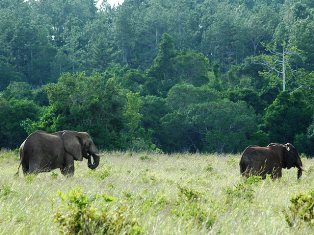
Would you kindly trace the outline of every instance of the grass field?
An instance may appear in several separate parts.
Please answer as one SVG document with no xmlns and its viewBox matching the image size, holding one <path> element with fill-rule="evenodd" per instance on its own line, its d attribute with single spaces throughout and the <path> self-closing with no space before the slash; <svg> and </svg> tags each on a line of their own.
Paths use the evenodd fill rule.
<svg viewBox="0 0 314 235">
<path fill-rule="evenodd" d="M 171 234 L 314 234 L 314 228 L 306 223 L 300 223 L 294 226 L 289 226 L 286 220 L 284 211 L 288 211 L 290 204 L 290 198 L 300 193 L 305 193 L 314 189 L 314 160 L 308 159 L 302 159 L 306 171 L 299 182 L 297 178 L 297 169 L 283 170 L 283 177 L 279 180 L 274 181 L 267 179 L 263 181 L 253 178 L 248 181 L 240 177 L 238 163 L 241 155 L 224 155 L 178 154 L 171 155 L 122 152 L 102 153 L 100 166 L 94 171 L 88 169 L 86 161 L 76 163 L 76 170 L 73 178 L 64 178 L 57 169 L 53 172 L 24 177 L 21 172 L 19 177 L 14 176 L 18 166 L 17 152 L 10 152 L 0 151 L 0 234 L 57 234 L 61 231 L 67 232 L 66 228 L 67 224 L 61 218 L 68 219 L 68 223 L 74 223 L 71 214 L 75 209 L 69 209 L 69 202 L 86 205 L 89 209 L 81 210 L 89 217 L 107 219 L 112 226 L 120 226 L 121 230 L 109 230 L 114 233 Z M 78 201 L 71 201 L 71 195 L 78 195 Z M 100 217 L 106 213 L 111 214 L 110 220 L 107 216 Z M 96 226 L 90 218 L 90 226 Z M 63 227 L 59 225 L 63 222 Z"/>
</svg>

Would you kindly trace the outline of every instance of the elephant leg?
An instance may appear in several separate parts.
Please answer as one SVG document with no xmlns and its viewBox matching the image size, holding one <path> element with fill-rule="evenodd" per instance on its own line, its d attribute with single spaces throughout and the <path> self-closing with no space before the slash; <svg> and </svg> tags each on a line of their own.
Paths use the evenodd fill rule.
<svg viewBox="0 0 314 235">
<path fill-rule="evenodd" d="M 282 169 L 280 168 L 274 168 L 271 175 L 273 179 L 281 178 L 282 176 Z"/>
<path fill-rule="evenodd" d="M 66 167 L 60 168 L 60 170 L 62 174 L 62 175 L 67 176 L 73 176 L 74 174 L 74 165 L 71 165 Z"/>
<path fill-rule="evenodd" d="M 28 164 L 22 163 L 22 170 L 24 175 L 30 174 L 29 173 L 29 168 Z"/>
<path fill-rule="evenodd" d="M 66 176 L 73 176 L 74 174 L 74 160 L 72 156 L 68 154 L 65 154 L 65 159 L 64 166 L 60 168 L 61 173 Z"/>
</svg>

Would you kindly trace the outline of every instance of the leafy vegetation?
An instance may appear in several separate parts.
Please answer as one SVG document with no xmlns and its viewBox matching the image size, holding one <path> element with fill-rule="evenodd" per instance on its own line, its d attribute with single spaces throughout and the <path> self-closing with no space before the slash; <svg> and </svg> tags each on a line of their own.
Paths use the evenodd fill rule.
<svg viewBox="0 0 314 235">
<path fill-rule="evenodd" d="M 313 226 L 314 220 L 314 213 L 313 209 L 314 199 L 313 200 L 314 195 L 313 191 L 310 191 L 306 193 L 300 193 L 294 196 L 290 199 L 291 204 L 288 209 L 288 210 L 285 211 L 285 215 L 287 223 L 292 227 L 293 226 L 300 226 L 303 222 L 307 223 L 311 226 Z"/>
<path fill-rule="evenodd" d="M 128 217 L 130 213 L 128 206 L 119 205 L 113 212 L 110 210 L 110 206 L 106 205 L 113 202 L 115 198 L 105 195 L 96 194 L 89 198 L 80 188 L 71 190 L 67 193 L 59 192 L 59 197 L 61 200 L 61 205 L 59 210 L 54 214 L 55 220 L 59 226 L 59 232 L 62 234 L 116 234 L 120 233 L 127 234 L 141 234 L 141 227 L 135 219 Z M 96 200 L 101 206 L 101 212 L 91 205 Z"/>
<path fill-rule="evenodd" d="M 314 154 L 313 124 L 314 108 L 313 43 L 314 7 L 311 1 L 280 1 L 206 0 L 196 1 L 178 0 L 167 2 L 160 0 L 126 0 L 120 5 L 113 7 L 104 0 L 97 10 L 94 0 L 65 1 L 61 0 L 13 0 L 2 0 L 0 4 L 0 148 L 17 148 L 30 132 L 38 129 L 50 131 L 69 129 L 89 132 L 99 147 L 108 150 L 120 150 L 170 152 L 200 152 L 237 153 L 250 144 L 266 145 L 270 142 L 292 142 L 302 154 Z"/>
</svg>

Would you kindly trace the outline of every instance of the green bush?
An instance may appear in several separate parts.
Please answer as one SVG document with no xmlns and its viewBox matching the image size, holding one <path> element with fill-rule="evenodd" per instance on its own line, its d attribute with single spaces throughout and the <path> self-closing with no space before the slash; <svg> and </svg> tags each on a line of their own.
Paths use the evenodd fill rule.
<svg viewBox="0 0 314 235">
<path fill-rule="evenodd" d="M 191 202 L 181 201 L 182 202 L 178 202 L 178 204 L 172 211 L 173 214 L 187 221 L 191 221 L 190 220 L 194 221 L 195 225 L 198 227 L 204 227 L 209 230 L 213 225 L 215 221 L 216 217 L 211 211 L 212 208 L 206 207 L 202 204 L 195 201 Z"/>
<path fill-rule="evenodd" d="M 227 197 L 227 201 L 228 203 L 231 202 L 236 199 L 241 199 L 250 202 L 254 201 L 253 200 L 255 191 L 252 188 L 250 184 L 244 183 L 240 183 L 232 187 L 228 187 L 226 190 Z"/>
<path fill-rule="evenodd" d="M 297 226 L 304 222 L 312 226 L 314 225 L 314 190 L 313 190 L 306 193 L 301 193 L 294 196 L 290 199 L 290 203 L 291 203 L 288 209 L 289 210 L 284 211 L 285 217 L 286 220 L 289 226 L 292 227 Z"/>
<path fill-rule="evenodd" d="M 255 192 L 253 188 L 253 185 L 255 185 L 263 181 L 261 176 L 251 176 L 247 178 L 246 177 L 244 181 L 245 182 L 239 183 L 233 187 L 228 187 L 226 190 L 227 198 L 227 202 L 231 202 L 235 199 L 241 199 L 250 202 L 252 202 L 254 198 L 255 194 Z"/>
<path fill-rule="evenodd" d="M 253 176 L 255 175 L 251 176 L 245 179 L 245 184 L 250 185 L 254 185 L 260 183 L 262 181 L 262 177 L 260 176 Z"/>
<path fill-rule="evenodd" d="M 193 220 L 197 227 L 204 227 L 209 230 L 213 225 L 215 221 L 216 217 L 212 211 L 212 208 L 204 205 L 206 201 L 202 193 L 190 188 L 178 185 L 179 192 L 178 193 L 178 199 L 175 206 L 172 210 L 173 214 L 188 221 Z"/>
<path fill-rule="evenodd" d="M 144 197 L 140 196 L 141 201 L 140 208 L 141 213 L 144 214 L 148 213 L 150 211 L 157 214 L 160 210 L 164 209 L 166 206 L 170 204 L 169 200 L 165 194 L 160 192 L 157 192 L 157 193 L 147 197 Z"/>
<path fill-rule="evenodd" d="M 143 161 L 146 160 L 150 160 L 151 158 L 147 155 L 142 155 L 138 158 Z"/>
<path fill-rule="evenodd" d="M 185 187 L 178 185 L 179 193 L 179 198 L 184 200 L 191 201 L 200 200 L 202 196 L 203 195 L 199 192 L 193 189 L 186 187 Z"/>
<path fill-rule="evenodd" d="M 59 192 L 59 199 L 61 199 L 61 204 L 54 216 L 55 220 L 59 227 L 60 234 L 142 234 L 142 229 L 138 222 L 131 214 L 128 207 L 121 204 L 115 205 L 115 198 L 106 195 L 96 194 L 90 197 L 83 193 L 80 188 L 70 190 L 68 193 Z M 98 202 L 102 208 L 97 208 L 92 204 Z"/>
<path fill-rule="evenodd" d="M 9 195 L 15 192 L 11 187 L 11 186 L 7 184 L 4 184 L 0 186 L 0 198 L 7 198 L 8 196 Z"/>
<path fill-rule="evenodd" d="M 98 169 L 95 171 L 96 170 L 91 170 L 89 171 L 89 175 L 98 179 L 103 180 L 109 176 L 110 176 L 112 167 L 110 166 L 102 166 L 102 167 Z"/>
</svg>

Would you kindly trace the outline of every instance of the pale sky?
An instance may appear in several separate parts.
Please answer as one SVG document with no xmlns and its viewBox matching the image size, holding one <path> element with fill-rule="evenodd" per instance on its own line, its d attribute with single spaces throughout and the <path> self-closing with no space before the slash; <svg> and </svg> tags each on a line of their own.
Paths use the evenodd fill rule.
<svg viewBox="0 0 314 235">
<path fill-rule="evenodd" d="M 124 0 L 108 0 L 108 2 L 111 6 L 119 4 L 122 4 Z M 99 4 L 101 4 L 102 0 L 98 0 L 97 6 Z"/>
</svg>

